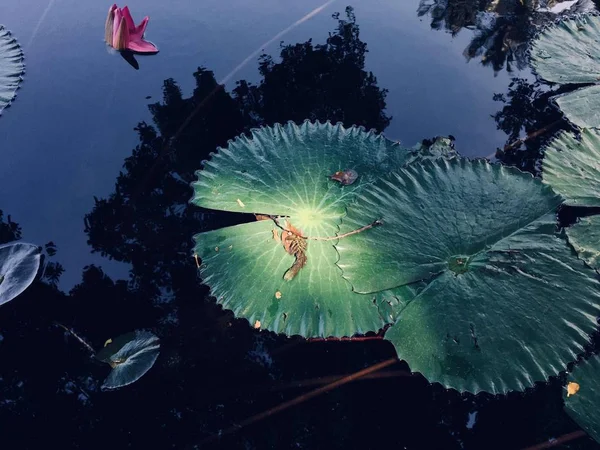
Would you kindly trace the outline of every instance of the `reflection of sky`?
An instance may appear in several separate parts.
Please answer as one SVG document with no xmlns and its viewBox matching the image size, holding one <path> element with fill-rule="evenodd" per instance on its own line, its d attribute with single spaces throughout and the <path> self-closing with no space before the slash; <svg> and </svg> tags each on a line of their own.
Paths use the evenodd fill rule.
<svg viewBox="0 0 600 450">
<path fill-rule="evenodd" d="M 133 127 L 141 120 L 150 120 L 146 104 L 160 99 L 163 80 L 171 76 L 180 83 L 186 96 L 193 87 L 192 73 L 201 64 L 214 71 L 217 79 L 221 79 L 264 42 L 324 2 L 320 0 L 293 1 L 289 0 L 205 0 L 201 2 L 144 0 L 127 1 L 136 21 L 150 15 L 147 37 L 159 46 L 161 53 L 152 57 L 138 57 L 140 71 L 135 71 L 118 56 L 108 52 L 103 42 L 104 24 L 109 3 L 60 0 L 29 2 L 25 8 L 23 0 L 1 0 L 0 17 L 22 44 L 26 53 L 27 73 L 17 101 L 0 119 L 0 149 L 2 153 L 0 208 L 23 226 L 25 240 L 42 244 L 52 239 L 58 246 L 57 258 L 67 269 L 62 285 L 68 288 L 80 279 L 82 266 L 92 263 L 101 264 L 109 274 L 125 276 L 121 265 L 90 255 L 83 229 L 83 215 L 93 208 L 93 195 L 101 199 L 111 192 L 124 158 L 129 156 L 137 141 Z M 387 113 L 394 118 L 385 135 L 411 146 L 420 139 L 438 134 L 454 134 L 458 140 L 457 145 L 466 155 L 488 155 L 505 140 L 490 117 L 500 106 L 492 100 L 493 92 L 504 92 L 509 81 L 505 73 L 494 78 L 492 70 L 464 60 L 462 52 L 468 43 L 470 32 L 464 31 L 454 40 L 448 34 L 430 30 L 428 17 L 420 21 L 416 14 L 418 1 L 374 0 L 354 4 L 362 40 L 368 43 L 367 69 L 373 71 L 381 87 L 389 89 Z M 313 38 L 313 43 L 322 43 L 336 24 L 330 17 L 333 11 L 343 11 L 347 2 L 337 2 L 281 39 L 289 44 Z M 232 79 L 258 80 L 257 65 L 254 60 Z M 278 54 L 278 42 L 265 50 L 272 55 Z"/>
</svg>

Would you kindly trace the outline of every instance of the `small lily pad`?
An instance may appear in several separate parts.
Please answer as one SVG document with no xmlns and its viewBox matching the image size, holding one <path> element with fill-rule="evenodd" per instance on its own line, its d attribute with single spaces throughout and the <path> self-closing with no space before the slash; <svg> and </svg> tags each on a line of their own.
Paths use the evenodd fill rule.
<svg viewBox="0 0 600 450">
<path fill-rule="evenodd" d="M 96 358 L 110 365 L 112 370 L 102 386 L 102 390 L 116 389 L 130 384 L 141 378 L 154 364 L 159 354 L 160 345 L 158 337 L 149 332 L 136 330 L 135 332 L 127 333 L 111 340 L 107 340 L 105 347 L 96 354 Z"/>
<path fill-rule="evenodd" d="M 10 32 L 0 25 L 0 115 L 4 108 L 10 105 L 22 80 L 22 76 L 24 72 L 23 53 L 17 41 L 12 36 Z"/>
<path fill-rule="evenodd" d="M 600 444 L 600 408 L 597 407 L 600 403 L 600 355 L 593 355 L 592 357 L 579 363 L 569 375 L 568 379 L 568 383 L 564 391 L 565 408 L 568 415 L 576 422 L 595 440 Z"/>
<path fill-rule="evenodd" d="M 0 245 L 0 305 L 6 303 L 21 294 L 34 280 L 40 265 L 41 251 L 40 247 L 30 244 L 17 242 Z"/>
<path fill-rule="evenodd" d="M 410 156 L 406 163 L 409 164 L 420 161 L 429 160 L 434 160 L 440 158 L 447 159 L 451 159 L 459 156 L 459 153 L 455 150 L 452 137 L 439 136 L 430 140 L 427 139 L 416 145 L 411 150 Z"/>
</svg>

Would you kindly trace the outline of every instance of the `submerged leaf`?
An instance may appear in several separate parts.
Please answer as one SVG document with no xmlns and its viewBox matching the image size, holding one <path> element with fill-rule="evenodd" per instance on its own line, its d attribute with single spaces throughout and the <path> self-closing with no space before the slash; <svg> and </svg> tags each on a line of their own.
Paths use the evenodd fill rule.
<svg viewBox="0 0 600 450">
<path fill-rule="evenodd" d="M 230 142 L 226 149 L 219 149 L 197 174 L 199 178 L 194 185 L 195 194 L 192 202 L 204 208 L 284 217 L 307 238 L 321 237 L 335 239 L 341 218 L 345 215 L 348 204 L 367 186 L 375 181 L 380 175 L 401 167 L 408 159 L 408 151 L 380 135 L 356 127 L 306 122 L 299 126 L 292 123 L 254 130 L 251 138 L 242 137 Z M 352 292 L 350 284 L 344 280 L 335 264 L 338 256 L 333 244 L 336 240 L 313 240 L 302 242 L 284 233 L 279 243 L 279 235 L 272 221 L 258 221 L 196 235 L 195 253 L 202 259 L 200 274 L 218 302 L 252 324 L 259 320 L 262 329 L 309 337 L 346 336 L 378 330 L 390 322 L 395 313 L 383 314 L 382 305 L 372 296 L 363 296 Z M 329 180 L 330 175 L 350 167 L 361 175 L 352 184 L 342 185 Z M 413 296 L 412 288 L 397 293 L 402 302 L 392 303 L 394 311 L 401 309 Z M 274 292 L 280 292 L 281 298 L 277 299 Z"/>
<path fill-rule="evenodd" d="M 600 444 L 600 410 L 598 406 L 600 403 L 600 355 L 594 355 L 587 359 L 578 363 L 568 377 L 568 384 L 564 394 L 565 407 L 568 415 L 578 424 L 595 440 Z M 573 385 L 578 385 L 576 390 Z"/>
<path fill-rule="evenodd" d="M 561 199 L 539 181 L 518 170 L 477 160 L 429 161 L 409 167 L 382 179 L 366 190 L 349 210 L 340 231 L 350 230 L 374 213 L 382 218 L 384 224 L 336 244 L 340 257 L 338 265 L 356 292 L 371 292 L 384 288 L 392 288 L 419 280 L 430 280 L 429 284 L 402 312 L 399 319 L 384 336 L 395 345 L 399 358 L 407 361 L 413 371 L 420 372 L 429 380 L 460 391 L 502 393 L 512 390 L 522 390 L 559 372 L 582 351 L 596 327 L 595 317 L 600 309 L 600 283 L 593 272 L 573 255 L 564 237 L 555 234 L 555 211 Z"/>
<path fill-rule="evenodd" d="M 0 245 L 0 305 L 13 299 L 22 293 L 34 280 L 40 265 L 41 251 L 40 247 L 30 244 L 17 242 Z"/>
<path fill-rule="evenodd" d="M 17 41 L 12 36 L 10 32 L 0 25 L 0 115 L 3 109 L 10 105 L 16 94 L 24 73 L 23 53 Z"/>
<path fill-rule="evenodd" d="M 96 358 L 111 365 L 112 370 L 102 386 L 103 390 L 120 388 L 136 381 L 144 375 L 154 364 L 159 354 L 160 345 L 159 340 L 155 335 L 148 331 L 137 331 L 129 333 L 120 336 L 111 341 L 110 339 L 106 341 L 105 347 L 96 354 Z"/>
<path fill-rule="evenodd" d="M 439 136 L 432 139 L 427 139 L 416 145 L 411 151 L 411 156 L 407 162 L 407 165 L 417 161 L 430 160 L 434 160 L 439 158 L 450 159 L 460 156 L 454 147 L 454 137 L 449 137 Z"/>
<path fill-rule="evenodd" d="M 563 196 L 567 205 L 576 206 L 600 207 L 600 134 L 598 130 L 583 129 L 581 133 L 581 140 L 577 140 L 572 134 L 565 132 L 560 132 L 547 147 L 542 168 L 544 182 L 552 187 L 555 191 Z"/>
</svg>

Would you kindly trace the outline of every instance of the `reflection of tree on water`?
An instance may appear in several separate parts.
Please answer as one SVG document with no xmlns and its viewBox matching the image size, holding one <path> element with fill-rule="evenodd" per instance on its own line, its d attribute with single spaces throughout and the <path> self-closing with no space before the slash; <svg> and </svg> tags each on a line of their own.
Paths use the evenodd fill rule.
<svg viewBox="0 0 600 450">
<path fill-rule="evenodd" d="M 539 175 L 541 170 L 540 163 L 544 146 L 558 130 L 568 128 L 568 123 L 562 116 L 559 110 L 550 103 L 550 98 L 560 91 L 550 89 L 541 82 L 530 82 L 521 78 L 513 78 L 509 86 L 508 94 L 494 94 L 494 100 L 504 104 L 501 110 L 493 116 L 498 128 L 507 134 L 507 144 L 504 149 L 498 151 L 496 157 L 505 164 L 516 166 L 523 170 Z M 518 140 L 529 136 L 523 143 Z"/>
<path fill-rule="evenodd" d="M 479 58 L 483 65 L 490 65 L 496 73 L 504 68 L 509 72 L 516 68 L 521 70 L 528 66 L 527 43 L 537 28 L 561 14 L 590 11 L 596 8 L 591 0 L 578 0 L 575 4 L 567 0 L 421 0 L 417 13 L 419 17 L 429 14 L 431 18 L 431 27 L 438 30 L 445 29 L 453 35 L 458 34 L 461 29 L 466 28 L 475 31 L 475 35 L 463 53 L 467 60 Z M 564 4 L 570 7 L 563 10 L 558 6 Z"/>
</svg>

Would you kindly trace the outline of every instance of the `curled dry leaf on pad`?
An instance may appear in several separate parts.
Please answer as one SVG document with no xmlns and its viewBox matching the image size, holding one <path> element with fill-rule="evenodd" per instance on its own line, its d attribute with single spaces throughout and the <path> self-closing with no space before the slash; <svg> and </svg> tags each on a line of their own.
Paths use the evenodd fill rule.
<svg viewBox="0 0 600 450">
<path fill-rule="evenodd" d="M 281 240 L 286 252 L 296 257 L 294 264 L 284 273 L 284 278 L 287 282 L 293 279 L 305 265 L 307 261 L 306 253 L 307 247 L 307 240 L 303 237 L 302 232 L 293 226 L 287 219 L 285 222 L 285 227 L 281 235 Z"/>
</svg>

